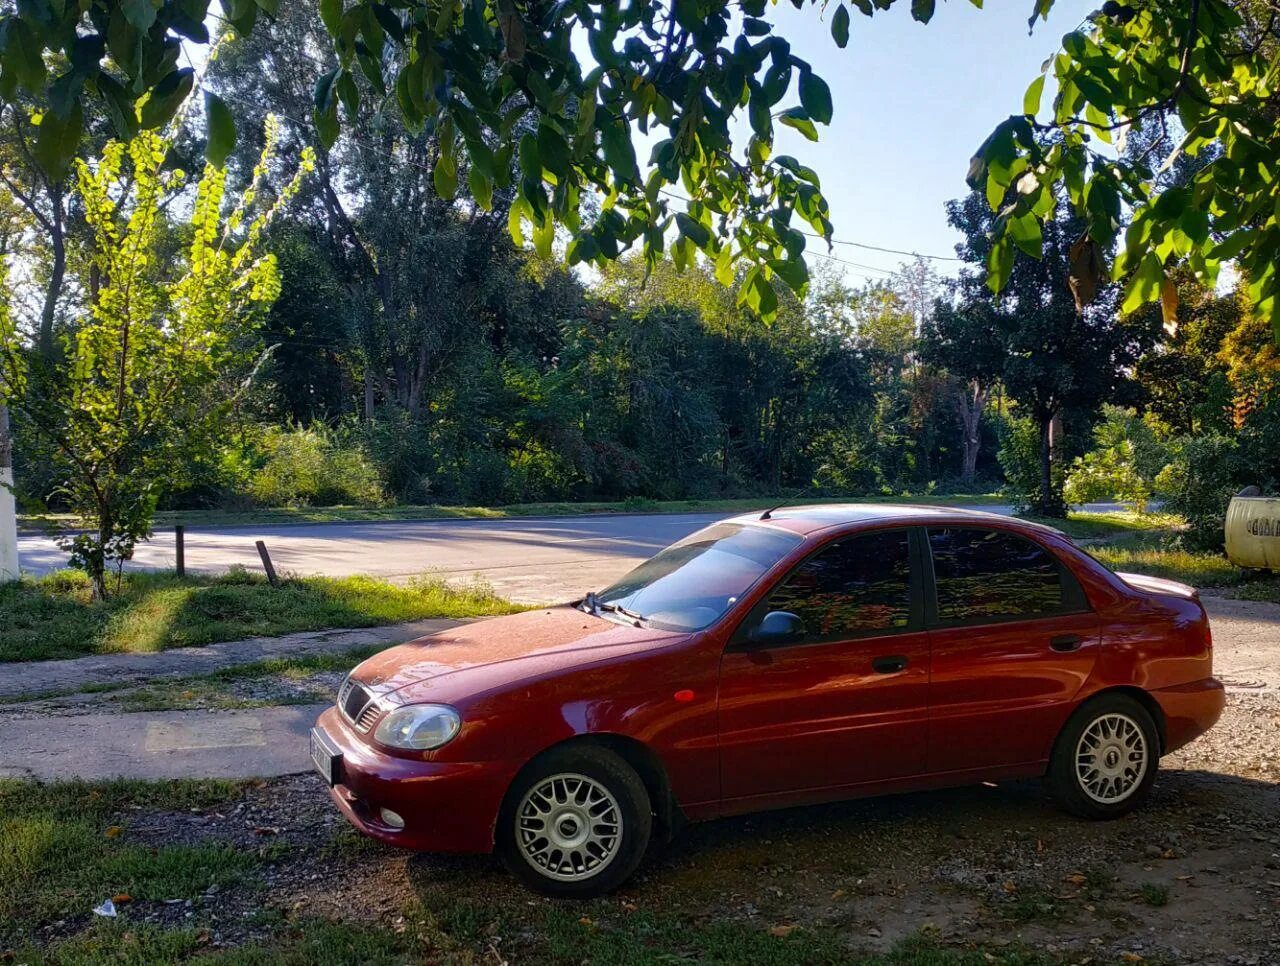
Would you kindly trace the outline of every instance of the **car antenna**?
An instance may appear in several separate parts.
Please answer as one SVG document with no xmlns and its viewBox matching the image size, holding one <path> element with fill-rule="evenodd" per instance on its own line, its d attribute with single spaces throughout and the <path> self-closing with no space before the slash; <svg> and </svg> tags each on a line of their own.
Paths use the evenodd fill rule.
<svg viewBox="0 0 1280 966">
<path fill-rule="evenodd" d="M 771 507 L 767 509 L 760 515 L 759 520 L 770 520 L 772 517 L 772 513 L 786 505 L 788 505 L 784 502 Z"/>
</svg>

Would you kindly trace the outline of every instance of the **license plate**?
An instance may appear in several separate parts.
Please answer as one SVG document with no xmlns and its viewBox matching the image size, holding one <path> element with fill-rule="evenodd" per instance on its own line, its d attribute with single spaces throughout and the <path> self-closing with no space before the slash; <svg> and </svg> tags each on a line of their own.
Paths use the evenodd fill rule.
<svg viewBox="0 0 1280 966">
<path fill-rule="evenodd" d="M 314 766 L 317 771 L 330 787 L 334 786 L 338 781 L 342 755 L 332 741 L 322 729 L 316 727 L 310 731 L 310 755 Z"/>
</svg>

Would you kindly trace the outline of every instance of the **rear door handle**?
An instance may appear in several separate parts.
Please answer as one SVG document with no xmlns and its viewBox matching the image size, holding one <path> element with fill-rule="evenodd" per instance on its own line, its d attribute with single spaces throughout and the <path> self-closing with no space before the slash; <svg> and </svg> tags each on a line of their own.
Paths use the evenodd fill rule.
<svg viewBox="0 0 1280 966">
<path fill-rule="evenodd" d="M 908 664 L 908 657 L 901 655 L 893 655 L 874 658 L 871 663 L 873 670 L 878 673 L 885 674 L 895 673 L 904 670 Z"/>
<path fill-rule="evenodd" d="M 1082 638 L 1078 635 L 1070 634 L 1053 637 L 1050 641 L 1050 645 L 1052 649 L 1058 652 L 1070 652 L 1079 649 L 1082 643 Z"/>
</svg>

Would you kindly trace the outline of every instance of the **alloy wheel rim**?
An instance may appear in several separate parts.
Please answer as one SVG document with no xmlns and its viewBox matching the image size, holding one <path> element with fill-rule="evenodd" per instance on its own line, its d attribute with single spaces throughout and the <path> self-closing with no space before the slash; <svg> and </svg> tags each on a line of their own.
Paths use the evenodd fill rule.
<svg viewBox="0 0 1280 966">
<path fill-rule="evenodd" d="M 1136 790 L 1145 776 L 1148 766 L 1147 742 L 1141 727 L 1125 714 L 1109 713 L 1096 718 L 1082 733 L 1076 748 L 1076 773 L 1081 789 L 1094 801 L 1104 804 L 1113 804 L 1124 800 Z"/>
<path fill-rule="evenodd" d="M 516 833 L 522 856 L 541 874 L 559 881 L 578 881 L 599 874 L 616 856 L 622 835 L 623 821 L 617 800 L 607 788 L 589 777 L 579 774 L 566 773 L 552 776 L 541 781 L 525 794 L 516 812 Z"/>
</svg>

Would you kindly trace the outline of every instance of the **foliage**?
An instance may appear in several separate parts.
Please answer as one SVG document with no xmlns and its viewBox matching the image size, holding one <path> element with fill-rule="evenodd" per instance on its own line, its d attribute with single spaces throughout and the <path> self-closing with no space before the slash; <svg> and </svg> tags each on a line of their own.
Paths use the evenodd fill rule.
<svg viewBox="0 0 1280 966">
<path fill-rule="evenodd" d="M 1149 301 L 1160 301 L 1167 320 L 1177 318 L 1178 291 L 1172 269 L 1184 264 L 1204 286 L 1213 289 L 1222 263 L 1234 259 L 1248 277 L 1247 300 L 1280 341 L 1280 214 L 1274 206 L 1274 183 L 1280 148 L 1274 98 L 1278 41 L 1274 5 L 1250 0 L 1191 0 L 1185 3 L 1106 3 L 1063 39 L 1063 49 L 1049 60 L 1026 92 L 1022 112 L 1001 123 L 980 148 L 970 168 L 970 182 L 998 213 L 988 264 L 996 289 L 1007 283 L 1016 251 L 1039 255 L 1043 225 L 1055 220 L 1058 194 L 1063 188 L 1082 227 L 1072 241 L 1070 261 L 1074 292 L 1082 304 L 1090 302 L 1108 279 L 1126 282 L 1122 310 L 1128 312 Z M 1153 141 L 1149 152 L 1112 154 L 1093 148 L 1094 140 L 1123 142 L 1131 125 L 1149 123 L 1183 132 Z M 1183 182 L 1170 184 L 1159 175 L 1182 155 L 1211 158 Z M 1048 74 L 1056 94 L 1040 120 Z M 1123 229 L 1122 250 L 1109 270 L 1105 264 Z M 1035 11 L 1047 14 L 1053 0 L 1040 0 Z"/>
<path fill-rule="evenodd" d="M 268 428 L 261 446 L 265 453 L 263 465 L 253 472 L 248 482 L 248 493 L 261 506 L 338 505 L 376 506 L 385 500 L 378 473 L 350 432 L 334 432 L 318 422 L 309 427 Z"/>
<path fill-rule="evenodd" d="M 89 571 L 97 596 L 106 596 L 105 568 L 130 557 L 134 542 L 147 534 L 162 482 L 185 456 L 209 444 L 235 395 L 230 379 L 250 363 L 245 337 L 276 296 L 279 284 L 274 257 L 261 252 L 262 232 L 296 189 L 297 178 L 282 190 L 271 207 L 252 214 L 271 155 L 270 138 L 251 185 L 224 220 L 225 171 L 209 163 L 196 186 L 184 250 L 168 252 L 166 208 L 187 184 L 184 171 L 165 167 L 171 144 L 153 132 L 141 132 L 128 144 L 109 142 L 96 166 L 77 161 L 78 192 L 89 231 L 82 265 L 89 304 L 75 326 L 62 333 L 59 367 L 23 353 L 5 289 L 0 312 L 2 380 L 12 406 L 34 430 L 55 447 L 64 466 L 63 499 L 87 523 L 89 531 L 69 540 L 75 563 Z"/>
<path fill-rule="evenodd" d="M 1127 504 L 1137 514 L 1145 514 L 1159 473 L 1164 469 L 1169 457 L 1169 448 L 1162 438 L 1164 430 L 1151 415 L 1139 417 L 1134 410 L 1107 404 L 1102 407 L 1102 419 L 1094 430 L 1094 448 L 1074 461 L 1066 480 L 1064 494 L 1067 503 L 1078 504 L 1115 499 Z"/>
<path fill-rule="evenodd" d="M 1174 275 L 1179 305 L 1177 324 L 1172 334 L 1159 341 L 1139 359 L 1135 371 L 1135 381 L 1140 385 L 1144 407 L 1179 434 L 1197 434 L 1227 431 L 1230 425 L 1232 391 L 1221 354 L 1225 337 L 1241 322 L 1242 300 L 1237 293 L 1218 294 L 1201 288 L 1184 270 Z M 1158 309 L 1146 308 L 1140 312 L 1158 315 Z"/>
<path fill-rule="evenodd" d="M 1224 538 L 1223 527 L 1226 508 L 1231 497 L 1240 487 L 1240 446 L 1236 438 L 1220 435 L 1209 435 L 1184 439 L 1176 449 L 1174 458 L 1156 479 L 1156 486 L 1164 496 L 1166 509 L 1182 516 L 1187 522 L 1186 541 L 1194 549 L 1221 550 Z"/>
</svg>

